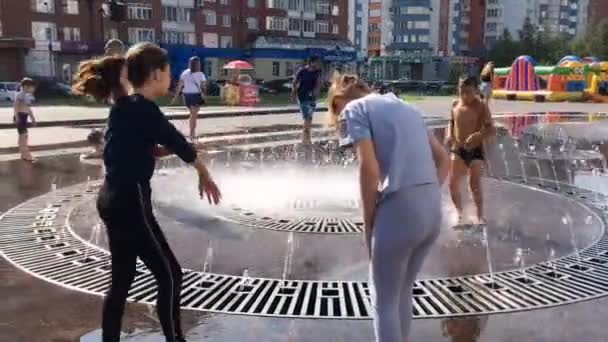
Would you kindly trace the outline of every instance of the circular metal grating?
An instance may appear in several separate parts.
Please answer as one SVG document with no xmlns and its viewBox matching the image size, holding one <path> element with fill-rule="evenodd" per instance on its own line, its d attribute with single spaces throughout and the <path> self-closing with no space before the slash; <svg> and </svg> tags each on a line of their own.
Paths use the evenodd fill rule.
<svg viewBox="0 0 608 342">
<path fill-rule="evenodd" d="M 524 274 L 519 271 L 497 272 L 492 277 L 486 274 L 447 278 L 417 280 L 414 290 L 413 314 L 418 318 L 444 317 L 489 314 L 544 308 L 597 298 L 608 294 L 608 238 L 604 235 L 597 243 L 581 253 L 526 268 Z M 0 218 L 0 254 L 20 269 L 42 279 L 67 288 L 96 295 L 104 295 L 109 287 L 110 260 L 108 252 L 88 243 L 74 233 L 68 224 L 71 211 L 82 202 L 91 200 L 97 192 L 91 187 L 77 185 L 30 200 L 4 213 Z M 308 281 L 250 278 L 185 270 L 181 304 L 186 309 L 237 314 L 305 318 L 370 319 L 369 291 L 366 282 L 334 281 Z M 153 304 L 156 298 L 155 280 L 141 263 L 128 298 L 132 301 Z M 563 184 L 560 188 L 562 194 L 576 199 L 592 210 L 604 223 L 608 218 L 608 210 L 605 197 L 589 191 L 572 188 L 566 189 Z M 553 191 L 554 185 L 544 181 L 543 189 Z"/>
</svg>

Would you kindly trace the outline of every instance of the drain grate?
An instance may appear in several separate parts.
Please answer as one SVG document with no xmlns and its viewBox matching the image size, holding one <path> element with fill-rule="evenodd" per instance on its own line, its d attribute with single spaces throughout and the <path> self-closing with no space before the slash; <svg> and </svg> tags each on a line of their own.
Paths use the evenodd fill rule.
<svg viewBox="0 0 608 342">
<path fill-rule="evenodd" d="M 604 236 L 593 246 L 580 252 L 580 257 L 572 255 L 547 263 L 537 264 L 526 269 L 525 275 L 518 271 L 498 272 L 492 277 L 486 274 L 451 278 L 417 280 L 414 290 L 413 312 L 416 318 L 446 317 L 500 313 L 543 308 L 572 303 L 608 295 L 608 237 Z M 0 216 L 0 253 L 16 266 L 38 277 L 58 285 L 97 295 L 104 295 L 109 287 L 109 260 L 107 252 L 89 244 L 73 233 L 68 220 L 72 209 L 81 203 L 94 198 L 94 192 L 87 192 L 84 184 L 53 192 L 26 202 Z M 306 281 L 253 278 L 207 273 L 185 270 L 181 300 L 182 307 L 186 309 L 238 314 L 303 318 L 370 319 L 369 290 L 365 282 L 330 281 Z M 154 277 L 140 264 L 129 296 L 130 301 L 153 303 L 157 295 Z M 315 218 L 298 221 L 278 222 L 285 226 L 302 227 L 335 227 L 352 233 L 360 231 L 360 227 L 346 219 Z M 562 186 L 561 194 L 584 203 L 604 218 L 608 218 L 608 209 L 603 206 L 605 198 L 589 191 L 571 188 L 566 189 Z M 257 220 L 272 222 L 272 218 L 251 218 L 252 214 L 241 216 Z"/>
<path fill-rule="evenodd" d="M 283 212 L 277 213 L 261 213 L 255 210 L 247 209 L 235 205 L 218 216 L 224 219 L 242 225 L 251 227 L 292 232 L 309 233 L 352 234 L 357 234 L 363 232 L 363 222 L 357 219 L 359 212 L 359 203 L 356 199 L 332 200 L 321 200 L 301 198 L 297 198 L 285 203 Z M 311 212 L 327 212 L 328 216 L 314 216 L 306 215 Z"/>
<path fill-rule="evenodd" d="M 250 227 L 284 231 L 306 233 L 354 234 L 363 232 L 363 223 L 349 218 L 315 217 L 300 217 L 290 216 L 284 217 L 274 217 L 274 215 L 260 215 L 252 211 L 235 208 L 230 212 L 221 215 L 221 217 L 232 222 Z"/>
</svg>

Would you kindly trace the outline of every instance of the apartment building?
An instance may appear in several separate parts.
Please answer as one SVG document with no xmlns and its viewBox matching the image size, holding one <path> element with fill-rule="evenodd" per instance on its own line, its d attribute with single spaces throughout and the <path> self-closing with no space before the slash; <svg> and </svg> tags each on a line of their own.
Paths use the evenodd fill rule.
<svg viewBox="0 0 608 342">
<path fill-rule="evenodd" d="M 539 31 L 544 31 L 553 34 L 561 34 L 572 37 L 583 31 L 587 25 L 588 17 L 592 17 L 592 11 L 600 8 L 595 6 L 607 6 L 593 0 L 487 0 L 487 7 L 485 15 L 485 26 L 484 39 L 487 47 L 491 47 L 506 29 L 514 39 L 519 39 L 519 33 L 527 17 L 531 22 Z"/>
<path fill-rule="evenodd" d="M 348 16 L 349 20 L 348 25 L 348 39 L 352 42 L 360 57 L 367 56 L 368 39 L 367 41 L 369 26 L 368 17 L 369 9 L 369 0 L 349 0 L 348 7 Z"/>
<path fill-rule="evenodd" d="M 591 23 L 597 22 L 600 20 L 608 18 L 608 1 L 604 0 L 587 0 L 588 2 L 586 12 L 584 8 L 581 9 L 581 13 L 588 18 L 588 22 Z"/>
<path fill-rule="evenodd" d="M 348 0 L 123 0 L 127 6 L 127 18 L 123 23 L 111 22 L 107 16 L 107 5 L 105 0 L 0 0 L 0 73 L 3 79 L 15 80 L 25 75 L 54 78 L 69 82 L 78 62 L 86 58 L 102 53 L 104 42 L 111 38 L 118 38 L 129 44 L 150 41 L 170 46 L 188 46 L 215 49 L 235 49 L 268 48 L 282 49 L 305 48 L 329 50 L 340 46 L 344 52 L 354 49 L 348 41 Z M 283 69 L 295 69 L 296 65 L 290 67 L 281 61 Z M 269 62 L 272 76 L 278 73 L 272 72 L 273 62 Z M 212 68 L 217 69 L 223 60 L 217 59 L 217 66 Z M 232 55 L 216 52 L 229 59 Z M 362 7 L 366 0 L 357 0 Z M 360 34 L 364 35 L 362 20 Z M 301 63 L 302 58 L 299 54 L 297 60 Z"/>
</svg>

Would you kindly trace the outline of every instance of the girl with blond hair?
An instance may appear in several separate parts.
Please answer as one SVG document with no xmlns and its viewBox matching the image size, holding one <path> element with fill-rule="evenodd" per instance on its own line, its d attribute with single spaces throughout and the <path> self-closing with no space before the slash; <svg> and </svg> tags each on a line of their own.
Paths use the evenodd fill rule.
<svg viewBox="0 0 608 342">
<path fill-rule="evenodd" d="M 429 250 L 439 233 L 441 222 L 441 209 L 440 186 L 447 176 L 449 162 L 447 153 L 441 144 L 428 130 L 420 112 L 391 93 L 381 95 L 373 93 L 366 83 L 353 76 L 338 75 L 334 77 L 329 96 L 329 122 L 339 131 L 340 146 L 354 146 L 359 162 L 359 178 L 367 249 L 370 257 L 370 283 L 375 335 L 378 342 L 402 342 L 407 339 L 412 318 L 412 290 L 416 277 Z"/>
<path fill-rule="evenodd" d="M 492 97 L 494 72 L 495 67 L 493 62 L 488 62 L 482 70 L 481 75 L 480 93 L 483 101 L 488 105 L 491 97 Z"/>
</svg>

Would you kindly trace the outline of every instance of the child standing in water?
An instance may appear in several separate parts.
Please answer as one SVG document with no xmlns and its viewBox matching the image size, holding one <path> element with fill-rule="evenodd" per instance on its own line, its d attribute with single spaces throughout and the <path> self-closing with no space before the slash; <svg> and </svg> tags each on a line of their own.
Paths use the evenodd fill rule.
<svg viewBox="0 0 608 342">
<path fill-rule="evenodd" d="M 158 144 L 164 146 L 197 170 L 199 181 L 198 190 L 201 197 L 208 196 L 209 203 L 218 204 L 221 198 L 221 193 L 196 151 L 185 138 L 168 120 L 153 100 L 167 94 L 170 82 L 170 71 L 166 51 L 152 44 L 138 44 L 128 50 L 126 57 L 114 56 L 85 62 L 81 66 L 74 85 L 74 92 L 93 96 L 99 101 L 114 100 L 110 112 L 103 156 L 106 173 L 104 183 L 100 190 L 97 203 L 99 213 L 107 229 L 112 264 L 110 289 L 104 303 L 102 329 L 103 342 L 119 342 L 121 322 L 129 290 L 136 274 L 137 257 L 141 259 L 154 276 L 157 283 L 158 293 L 156 307 L 163 333 L 167 342 L 185 342 L 180 320 L 180 300 L 182 276 L 181 266 L 171 249 L 154 215 L 151 200 L 152 195 L 150 180 L 154 172 Z M 133 87 L 131 96 L 126 94 L 128 86 Z"/>
<path fill-rule="evenodd" d="M 18 145 L 20 154 L 22 160 L 32 162 L 36 160 L 31 154 L 29 147 L 28 125 L 28 119 L 31 120 L 31 125 L 35 125 L 36 122 L 32 107 L 34 100 L 35 82 L 29 78 L 24 78 L 20 84 L 20 91 L 15 95 L 14 102 L 14 122 L 16 123 L 18 134 Z"/>
<path fill-rule="evenodd" d="M 428 131 L 421 113 L 392 94 L 374 94 L 366 84 L 353 76 L 338 76 L 332 84 L 328 101 L 331 123 L 338 128 L 341 146 L 352 145 L 356 150 L 359 163 L 359 177 L 366 243 L 370 258 L 370 284 L 375 336 L 377 342 L 407 342 L 412 318 L 412 288 L 423 262 L 439 233 L 441 222 L 441 204 L 440 187 L 448 173 L 448 155 L 441 143 Z"/>
<path fill-rule="evenodd" d="M 463 224 L 462 209 L 462 200 L 460 190 L 461 179 L 468 174 L 469 178 L 469 185 L 476 208 L 477 219 L 480 224 L 485 224 L 481 183 L 482 170 L 485 163 L 483 141 L 496 133 L 488 106 L 477 95 L 477 80 L 472 77 L 462 77 L 459 82 L 460 99 L 454 102 L 446 139 L 452 153 L 450 172 L 450 189 L 452 200 L 458 213 L 458 225 Z"/>
</svg>

